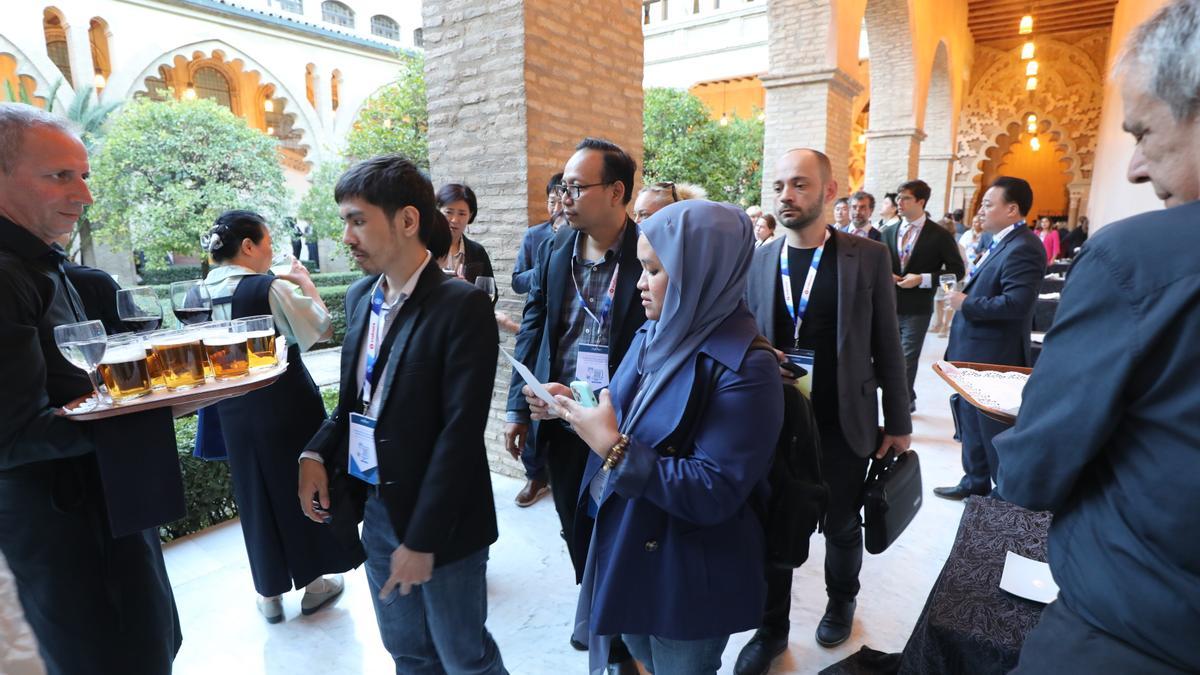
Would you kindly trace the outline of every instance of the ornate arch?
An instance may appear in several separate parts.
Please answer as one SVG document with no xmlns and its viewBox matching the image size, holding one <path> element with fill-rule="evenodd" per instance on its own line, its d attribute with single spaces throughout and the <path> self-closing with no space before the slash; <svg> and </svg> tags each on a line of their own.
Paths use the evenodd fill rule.
<svg viewBox="0 0 1200 675">
<path fill-rule="evenodd" d="M 321 129 L 314 110 L 304 95 L 296 96 L 287 85 L 259 62 L 244 52 L 220 40 L 205 40 L 179 46 L 154 57 L 139 71 L 128 70 L 137 74 L 129 78 L 110 82 L 110 90 L 122 91 L 124 98 L 131 98 L 138 93 L 147 91 L 146 79 L 158 76 L 160 66 L 176 67 L 176 59 L 181 58 L 187 61 L 204 61 L 199 65 L 211 65 L 219 62 L 227 75 L 231 67 L 237 71 L 258 74 L 259 86 L 272 85 L 275 99 L 285 99 L 291 108 L 290 112 L 295 115 L 293 129 L 301 132 L 304 142 L 298 143 L 308 154 L 312 161 L 319 163 L 323 158 L 324 149 L 319 141 Z M 241 92 L 242 95 L 255 92 Z"/>
<path fill-rule="evenodd" d="M 33 96 L 44 99 L 48 93 L 48 89 L 55 80 L 62 79 L 57 68 L 44 53 L 36 54 L 31 58 L 14 43 L 2 34 L 0 34 L 0 53 L 7 54 L 15 60 L 17 77 L 28 77 L 32 79 L 35 85 Z M 63 85 L 59 88 L 55 101 L 55 106 L 64 109 L 68 106 L 74 90 L 71 83 L 64 80 Z M 57 76 L 53 79 L 45 77 L 47 72 L 53 73 Z"/>
</svg>

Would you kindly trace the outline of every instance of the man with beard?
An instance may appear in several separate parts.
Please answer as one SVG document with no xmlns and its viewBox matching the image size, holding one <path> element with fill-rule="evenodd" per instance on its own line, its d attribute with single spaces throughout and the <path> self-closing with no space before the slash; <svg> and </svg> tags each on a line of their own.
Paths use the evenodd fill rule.
<svg viewBox="0 0 1200 675">
<path fill-rule="evenodd" d="M 756 250 L 748 282 L 747 301 L 762 334 L 770 338 L 784 359 L 800 364 L 812 373 L 812 401 L 820 437 L 822 474 L 831 491 L 824 532 L 826 539 L 825 577 L 829 602 L 815 634 L 818 643 L 828 648 L 842 643 L 850 636 L 862 562 L 863 540 L 858 498 L 871 456 L 881 457 L 894 447 L 899 453 L 909 449 L 911 429 L 904 361 L 897 324 L 894 286 L 888 252 L 882 244 L 841 232 L 825 224 L 822 212 L 838 191 L 828 158 L 817 150 L 800 149 L 787 152 L 778 163 L 774 185 L 776 212 L 787 236 Z M 740 675 L 766 673 L 772 659 L 787 649 L 792 570 L 767 569 L 767 601 L 762 626 L 740 654 L 734 671 Z M 879 439 L 877 389 L 883 390 L 884 434 Z"/>
<path fill-rule="evenodd" d="M 871 224 L 871 220 L 875 207 L 875 200 L 873 195 L 864 191 L 857 191 L 849 197 L 849 204 L 851 224 L 847 231 L 850 234 L 861 237 L 865 237 L 875 241 L 881 241 L 880 231 Z"/>
</svg>

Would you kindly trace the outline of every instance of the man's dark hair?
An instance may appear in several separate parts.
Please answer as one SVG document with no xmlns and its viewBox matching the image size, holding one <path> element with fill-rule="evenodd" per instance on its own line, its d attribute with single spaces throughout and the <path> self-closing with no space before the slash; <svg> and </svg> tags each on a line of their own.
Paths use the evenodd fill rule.
<svg viewBox="0 0 1200 675">
<path fill-rule="evenodd" d="M 884 196 L 884 200 L 890 200 L 894 206 L 896 204 L 898 193 L 894 192 L 887 192 Z"/>
<path fill-rule="evenodd" d="M 469 213 L 468 224 L 474 223 L 478 210 L 477 200 L 474 192 L 469 186 L 459 183 L 450 183 L 441 187 L 436 194 L 436 204 L 438 209 L 457 201 L 465 201 L 468 207 Z"/>
<path fill-rule="evenodd" d="M 450 231 L 449 223 L 445 215 L 438 211 L 435 214 L 435 226 L 432 230 L 431 236 L 429 242 L 424 242 L 431 255 L 434 260 L 440 259 L 448 254 L 451 244 L 452 239 Z"/>
<path fill-rule="evenodd" d="M 774 232 L 776 228 L 776 220 L 774 216 L 768 213 L 764 213 L 758 218 L 765 223 L 770 231 Z"/>
<path fill-rule="evenodd" d="M 930 186 L 922 180 L 917 179 L 902 183 L 897 189 L 897 194 L 904 191 L 908 191 L 918 201 L 922 202 L 923 207 L 927 207 L 931 192 Z"/>
<path fill-rule="evenodd" d="M 586 137 L 576 147 L 576 151 L 585 150 L 599 151 L 603 153 L 603 166 L 601 180 L 606 184 L 610 184 L 620 181 L 623 186 L 623 203 L 627 205 L 632 200 L 634 180 L 637 167 L 636 163 L 622 148 L 608 141 L 592 137 Z"/>
<path fill-rule="evenodd" d="M 402 155 L 393 153 L 361 161 L 353 165 L 339 178 L 334 191 L 335 201 L 339 203 L 351 198 L 357 198 L 381 209 L 390 221 L 398 211 L 408 206 L 416 208 L 419 213 L 419 238 L 427 247 L 430 243 L 437 224 L 435 216 L 439 212 L 435 204 L 435 197 L 431 181 L 412 161 Z"/>
<path fill-rule="evenodd" d="M 960 209 L 955 209 L 952 213 L 952 217 L 955 222 L 962 222 L 964 217 L 965 213 L 963 209 L 959 208 Z"/>
<path fill-rule="evenodd" d="M 1028 182 L 1020 178 L 1005 176 L 1001 176 L 994 180 L 990 187 L 999 188 L 1004 195 L 1005 202 L 1015 203 L 1022 218 L 1027 216 L 1032 206 L 1034 197 L 1032 189 Z"/>
<path fill-rule="evenodd" d="M 562 183 L 563 172 L 558 172 L 553 174 L 546 186 L 546 196 L 549 198 L 556 187 Z"/>
<path fill-rule="evenodd" d="M 844 205 L 849 206 L 849 197 L 842 197 L 835 200 L 834 204 L 835 208 L 838 205 Z"/>
<path fill-rule="evenodd" d="M 874 196 L 870 193 L 861 190 L 855 192 L 849 196 L 849 201 L 861 201 L 866 200 L 869 204 L 871 209 L 874 210 L 876 204 Z"/>
<path fill-rule="evenodd" d="M 213 243 L 207 250 L 215 262 L 220 263 L 226 262 L 236 257 L 244 240 L 249 239 L 256 245 L 261 243 L 268 229 L 264 218 L 256 212 L 245 210 L 231 210 L 219 215 L 209 233 L 209 240 Z"/>
</svg>

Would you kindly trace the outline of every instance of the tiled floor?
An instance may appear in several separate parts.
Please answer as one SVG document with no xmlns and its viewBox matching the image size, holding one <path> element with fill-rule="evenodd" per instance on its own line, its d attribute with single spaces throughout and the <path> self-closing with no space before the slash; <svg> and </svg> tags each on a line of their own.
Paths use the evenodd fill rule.
<svg viewBox="0 0 1200 675">
<path fill-rule="evenodd" d="M 312 617 L 300 617 L 298 592 L 285 597 L 286 622 L 271 627 L 257 614 L 240 527 L 234 521 L 167 546 L 166 557 L 183 624 L 184 642 L 174 670 L 178 675 L 319 672 L 325 675 L 394 672 L 378 637 L 365 577 L 360 569 L 347 575 L 347 591 L 336 604 Z M 945 339 L 928 338 L 917 387 L 920 407 L 915 417 L 914 447 L 920 454 L 927 500 L 914 522 L 892 549 L 879 556 L 866 556 L 854 633 L 848 643 L 830 651 L 817 646 L 812 636 L 825 603 L 822 573 L 823 541 L 814 537 L 811 560 L 796 573 L 793 599 L 790 651 L 776 662 L 774 673 L 813 673 L 867 645 L 885 651 L 901 650 L 949 550 L 962 506 L 931 497 L 930 488 L 955 482 L 960 474 L 958 446 L 951 439 L 952 427 L 946 402 L 949 392 L 928 367 L 945 349 Z M 576 593 L 552 504 L 547 498 L 529 509 L 517 509 L 511 501 L 521 482 L 496 475 L 493 479 L 501 536 L 492 549 L 489 570 L 490 627 L 513 674 L 583 673 L 587 657 L 567 645 Z M 751 634 L 734 635 L 726 651 L 722 673 L 732 672 L 733 660 Z M 4 581 L 0 577 L 0 641 L 4 638 Z"/>
</svg>

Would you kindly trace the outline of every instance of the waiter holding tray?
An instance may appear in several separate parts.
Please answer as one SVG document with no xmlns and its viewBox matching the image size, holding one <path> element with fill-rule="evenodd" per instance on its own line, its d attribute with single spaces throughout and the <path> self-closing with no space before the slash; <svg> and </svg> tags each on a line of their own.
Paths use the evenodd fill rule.
<svg viewBox="0 0 1200 675">
<path fill-rule="evenodd" d="M 52 242 L 71 232 L 84 207 L 93 201 L 86 183 L 89 173 L 88 155 L 76 131 L 67 121 L 25 104 L 0 103 L 0 344 L 5 345 L 0 361 L 0 516 L 0 549 L 14 573 L 19 596 L 49 673 L 168 673 L 181 643 L 178 618 L 155 528 L 124 534 L 113 533 L 96 451 L 110 438 L 173 437 L 169 415 L 141 415 L 83 424 L 55 414 L 56 409 L 93 391 L 87 374 L 69 363 L 55 346 L 54 327 L 87 321 L 77 294 L 62 269 L 66 254 Z M 146 429 L 152 423 L 165 428 Z"/>
</svg>

